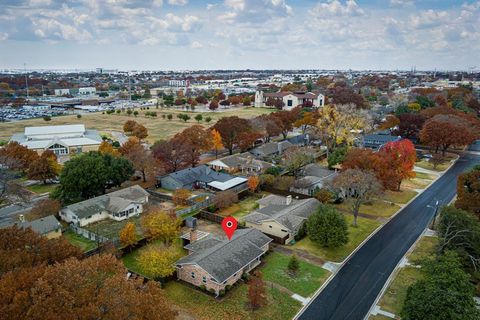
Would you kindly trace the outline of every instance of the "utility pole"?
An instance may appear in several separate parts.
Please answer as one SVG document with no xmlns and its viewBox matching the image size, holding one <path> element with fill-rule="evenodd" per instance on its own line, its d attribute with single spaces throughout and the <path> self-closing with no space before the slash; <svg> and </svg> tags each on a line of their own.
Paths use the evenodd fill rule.
<svg viewBox="0 0 480 320">
<path fill-rule="evenodd" d="M 26 90 L 27 102 L 29 98 L 29 96 L 28 80 L 26 69 L 26 63 L 24 63 L 24 68 L 25 78 Z"/>
<path fill-rule="evenodd" d="M 438 200 L 437 199 L 434 206 L 428 205 L 426 206 L 434 210 L 434 214 L 432 224 L 432 229 L 434 229 L 435 228 L 436 220 L 438 213 L 438 212 L 440 201 Z"/>
<path fill-rule="evenodd" d="M 130 75 L 128 71 L 127 75 L 128 73 L 128 89 L 129 97 L 129 101 L 131 101 L 131 90 Z"/>
</svg>

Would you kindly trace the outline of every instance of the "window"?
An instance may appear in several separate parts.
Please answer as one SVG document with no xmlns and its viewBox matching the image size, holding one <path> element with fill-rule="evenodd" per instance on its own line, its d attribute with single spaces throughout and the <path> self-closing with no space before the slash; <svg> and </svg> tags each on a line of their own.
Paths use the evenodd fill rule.
<svg viewBox="0 0 480 320">
<path fill-rule="evenodd" d="M 207 282 L 207 280 L 205 276 L 202 277 L 202 282 L 205 283 Z"/>
<path fill-rule="evenodd" d="M 287 230 L 281 229 L 282 232 L 289 232 Z"/>
<path fill-rule="evenodd" d="M 82 153 L 82 147 L 77 147 L 77 153 Z"/>
<path fill-rule="evenodd" d="M 272 228 L 271 224 L 270 226 L 269 224 L 269 228 Z"/>
<path fill-rule="evenodd" d="M 93 216 L 89 215 L 91 216 L 87 216 L 86 219 L 89 219 Z"/>
<path fill-rule="evenodd" d="M 293 106 L 293 100 L 287 100 L 287 106 L 289 106 L 289 107 Z"/>
<path fill-rule="evenodd" d="M 194 278 L 195 278 L 195 273 L 193 272 L 191 272 L 191 277 Z"/>
</svg>

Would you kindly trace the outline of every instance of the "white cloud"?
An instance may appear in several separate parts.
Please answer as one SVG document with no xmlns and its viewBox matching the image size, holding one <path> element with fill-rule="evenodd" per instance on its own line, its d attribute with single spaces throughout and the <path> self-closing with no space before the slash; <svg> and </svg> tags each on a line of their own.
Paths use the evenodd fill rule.
<svg viewBox="0 0 480 320">
<path fill-rule="evenodd" d="M 393 6 L 405 7 L 414 5 L 415 3 L 415 1 L 413 0 L 390 0 L 390 5 Z"/>
<path fill-rule="evenodd" d="M 3 41 L 8 39 L 8 33 L 0 32 L 0 41 Z"/>
<path fill-rule="evenodd" d="M 193 49 L 198 49 L 203 47 L 203 46 L 200 42 L 196 41 L 193 41 L 190 46 Z"/>
<path fill-rule="evenodd" d="M 168 0 L 168 2 L 170 5 L 174 5 L 183 6 L 187 4 L 188 2 L 188 0 Z"/>
<path fill-rule="evenodd" d="M 364 10 L 359 7 L 355 0 L 348 0 L 344 2 L 344 3 L 338 0 L 334 0 L 327 2 L 321 2 L 316 5 L 310 12 L 315 16 L 323 18 L 326 18 L 334 16 L 342 16 L 342 17 L 364 15 Z"/>
</svg>

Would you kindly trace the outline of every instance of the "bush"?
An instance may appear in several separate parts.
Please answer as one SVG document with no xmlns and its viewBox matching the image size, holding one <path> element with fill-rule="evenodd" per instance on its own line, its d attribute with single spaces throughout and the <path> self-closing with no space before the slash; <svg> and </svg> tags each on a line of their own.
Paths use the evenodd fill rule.
<svg viewBox="0 0 480 320">
<path fill-rule="evenodd" d="M 139 115 L 139 112 L 135 110 L 133 113 L 133 114 L 135 117 Z"/>
<path fill-rule="evenodd" d="M 113 147 L 116 148 L 120 148 L 121 145 L 120 144 L 118 141 L 114 141 L 112 144 Z"/>
<path fill-rule="evenodd" d="M 306 236 L 307 232 L 307 230 L 306 223 L 303 223 L 302 225 L 295 236 L 295 240 L 298 241 L 302 239 Z"/>
<path fill-rule="evenodd" d="M 278 166 L 274 166 L 269 168 L 265 171 L 265 174 L 269 174 L 275 176 L 279 176 L 282 171 L 282 168 Z"/>
<path fill-rule="evenodd" d="M 317 211 L 308 218 L 307 223 L 307 232 L 311 240 L 324 247 L 338 247 L 344 245 L 348 242 L 348 226 L 345 217 L 337 211 L 334 207 L 327 205 L 321 205 Z"/>
<path fill-rule="evenodd" d="M 186 189 L 177 189 L 179 190 L 175 190 L 173 195 L 172 200 L 173 201 L 175 205 L 186 205 L 188 204 L 188 200 L 190 197 L 190 191 Z"/>
<path fill-rule="evenodd" d="M 328 203 L 333 199 L 333 195 L 332 192 L 325 188 L 321 188 L 323 189 L 318 190 L 314 195 L 317 200 L 318 200 L 322 203 Z"/>
<path fill-rule="evenodd" d="M 202 291 L 206 291 L 206 286 L 202 284 L 200 287 L 200 288 Z"/>
<path fill-rule="evenodd" d="M 298 274 L 300 267 L 299 261 L 298 260 L 295 254 L 292 254 L 287 267 L 288 273 L 289 275 L 294 277 L 295 276 Z"/>
<path fill-rule="evenodd" d="M 219 296 L 222 297 L 225 295 L 225 290 L 223 289 L 222 288 L 219 292 Z"/>
<path fill-rule="evenodd" d="M 212 205 L 209 205 L 206 210 L 209 212 L 214 213 L 216 211 L 216 207 L 213 203 Z"/>
<path fill-rule="evenodd" d="M 263 186 L 273 186 L 275 182 L 275 176 L 270 174 L 264 174 L 260 175 L 260 185 Z"/>
<path fill-rule="evenodd" d="M 45 116 L 44 115 L 43 120 L 48 122 L 49 120 L 50 122 L 51 118 L 50 116 Z"/>
<path fill-rule="evenodd" d="M 208 123 L 213 119 L 209 116 L 207 116 L 205 119 L 206 122 Z"/>
<path fill-rule="evenodd" d="M 250 277 L 251 276 L 247 273 L 245 273 L 242 275 L 242 279 L 247 282 L 249 281 Z"/>
<path fill-rule="evenodd" d="M 331 168 L 336 165 L 342 163 L 345 159 L 348 150 L 347 146 L 341 146 L 336 148 L 333 152 L 329 154 L 327 161 L 328 163 L 328 167 Z"/>
<path fill-rule="evenodd" d="M 212 288 L 211 287 L 208 291 L 213 294 L 215 294 L 216 293 L 214 289 Z"/>
<path fill-rule="evenodd" d="M 230 285 L 226 285 L 225 290 L 228 291 L 233 287 Z"/>
<path fill-rule="evenodd" d="M 82 115 L 81 114 L 77 114 L 76 118 L 77 116 L 77 120 L 78 119 L 82 118 Z"/>
<path fill-rule="evenodd" d="M 117 114 L 120 114 L 121 112 L 120 108 L 119 110 L 118 108 L 116 111 Z"/>
<path fill-rule="evenodd" d="M 173 119 L 173 115 L 172 114 L 168 114 L 167 117 L 168 120 L 172 120 Z"/>
</svg>

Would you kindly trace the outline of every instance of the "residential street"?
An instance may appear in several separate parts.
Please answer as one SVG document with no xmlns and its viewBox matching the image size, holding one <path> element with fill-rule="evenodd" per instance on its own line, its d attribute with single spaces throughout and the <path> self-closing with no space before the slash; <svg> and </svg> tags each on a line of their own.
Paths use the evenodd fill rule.
<svg viewBox="0 0 480 320">
<path fill-rule="evenodd" d="M 480 162 L 480 156 L 466 152 L 452 168 L 407 206 L 375 235 L 340 269 L 338 273 L 321 293 L 308 306 L 298 318 L 304 320 L 342 320 L 347 319 L 351 320 L 364 319 L 384 284 L 399 261 L 423 231 L 434 215 L 434 210 L 426 205 L 434 205 L 437 198 L 443 204 L 449 203 L 456 194 L 456 182 L 458 174 Z"/>
</svg>

